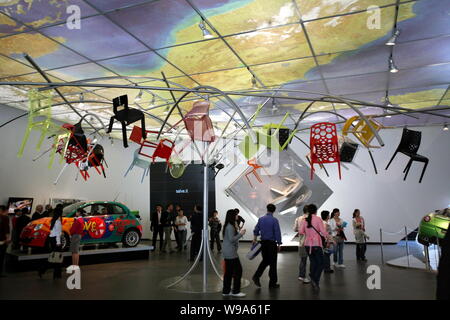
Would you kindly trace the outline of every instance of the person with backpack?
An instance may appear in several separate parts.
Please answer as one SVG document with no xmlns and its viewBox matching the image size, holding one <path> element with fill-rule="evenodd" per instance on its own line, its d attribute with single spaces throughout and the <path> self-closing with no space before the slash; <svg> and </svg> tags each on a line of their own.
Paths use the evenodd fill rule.
<svg viewBox="0 0 450 320">
<path fill-rule="evenodd" d="M 84 211 L 82 208 L 78 208 L 76 212 L 75 218 L 70 230 L 71 237 L 70 248 L 72 255 L 72 265 L 74 265 L 78 266 L 79 264 L 79 250 L 81 239 L 83 235 L 84 223 L 84 221 L 82 217 L 84 213 Z"/>
<path fill-rule="evenodd" d="M 308 254 L 310 261 L 310 277 L 312 286 L 315 291 L 319 291 L 320 289 L 319 284 L 321 275 L 324 267 L 323 252 L 323 248 L 326 243 L 326 239 L 329 235 L 325 229 L 322 219 L 317 216 L 317 206 L 313 204 L 309 204 L 307 209 L 308 213 L 307 217 L 302 221 L 299 229 L 299 233 L 305 236 L 305 248 Z"/>
</svg>

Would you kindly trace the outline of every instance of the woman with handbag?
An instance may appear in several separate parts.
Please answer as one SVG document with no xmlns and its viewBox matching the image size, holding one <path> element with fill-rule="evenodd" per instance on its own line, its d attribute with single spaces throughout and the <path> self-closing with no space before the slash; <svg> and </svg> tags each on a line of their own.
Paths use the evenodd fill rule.
<svg viewBox="0 0 450 320">
<path fill-rule="evenodd" d="M 335 267 L 341 268 L 345 268 L 343 255 L 344 245 L 345 240 L 347 240 L 344 231 L 345 223 L 340 217 L 340 211 L 337 207 L 332 211 L 329 223 L 332 231 L 332 235 L 336 244 L 335 246 L 335 250 L 333 255 L 333 259 Z"/>
<path fill-rule="evenodd" d="M 334 273 L 334 270 L 331 269 L 330 258 L 331 255 L 334 251 L 334 241 L 333 241 L 331 236 L 330 235 L 331 241 L 327 241 L 327 243 L 325 247 L 324 248 L 324 273 Z M 331 228 L 329 224 L 329 222 L 330 212 L 325 210 L 321 212 L 321 217 L 323 221 L 324 227 L 328 234 L 331 234 Z"/>
<path fill-rule="evenodd" d="M 234 210 L 228 210 L 226 216 L 223 232 L 223 250 L 222 252 L 225 263 L 225 270 L 223 280 L 223 288 L 222 292 L 223 296 L 243 297 L 247 294 L 240 292 L 241 286 L 242 268 L 237 251 L 238 251 L 238 247 L 239 239 L 245 234 L 246 230 L 244 229 L 239 230 L 238 225 L 238 213 Z M 233 280 L 233 288 L 231 291 L 231 284 Z"/>
<path fill-rule="evenodd" d="M 57 205 L 54 212 L 52 219 L 51 219 L 49 240 L 51 249 L 51 252 L 49 258 L 38 272 L 40 278 L 44 274 L 49 266 L 52 265 L 54 270 L 53 273 L 53 279 L 57 279 L 61 278 L 61 270 L 63 257 L 61 251 L 61 245 L 62 223 L 62 206 Z"/>
<path fill-rule="evenodd" d="M 366 250 L 366 241 L 369 237 L 366 235 L 365 230 L 365 223 L 364 218 L 360 215 L 360 211 L 359 209 L 355 209 L 353 213 L 353 230 L 355 238 L 356 247 L 356 251 L 357 261 L 361 261 L 365 262 L 367 261 L 365 256 Z"/>
<path fill-rule="evenodd" d="M 317 206 L 313 204 L 309 204 L 307 209 L 308 215 L 301 223 L 299 230 L 299 234 L 305 235 L 305 248 L 308 253 L 310 261 L 310 277 L 312 286 L 314 290 L 319 291 L 320 289 L 319 285 L 320 279 L 324 266 L 323 248 L 326 243 L 326 239 L 328 235 L 321 218 L 317 217 Z"/>
</svg>

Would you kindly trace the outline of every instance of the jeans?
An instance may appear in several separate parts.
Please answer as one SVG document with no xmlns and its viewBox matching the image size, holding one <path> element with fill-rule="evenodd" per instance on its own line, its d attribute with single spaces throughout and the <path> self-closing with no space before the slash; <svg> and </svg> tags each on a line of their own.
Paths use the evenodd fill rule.
<svg viewBox="0 0 450 320">
<path fill-rule="evenodd" d="M 188 230 L 179 230 L 176 232 L 178 236 L 177 235 L 178 250 L 182 251 L 186 241 L 187 231 Z"/>
<path fill-rule="evenodd" d="M 337 242 L 335 246 L 335 251 L 333 255 L 333 259 L 334 263 L 341 265 L 343 264 L 343 256 L 344 242 Z"/>
<path fill-rule="evenodd" d="M 190 257 L 191 261 L 195 260 L 196 256 L 201 253 L 199 252 L 200 250 L 202 238 L 202 234 L 203 230 L 199 230 L 199 231 L 193 233 L 191 242 L 191 246 Z"/>
<path fill-rule="evenodd" d="M 160 243 L 160 250 L 162 250 L 163 246 L 163 236 L 164 230 L 162 226 L 154 226 L 153 229 L 153 239 L 152 244 L 155 250 L 156 250 L 156 244 L 158 235 L 159 235 Z"/>
<path fill-rule="evenodd" d="M 299 268 L 299 277 L 304 278 L 306 277 L 307 261 L 308 256 L 306 251 L 305 247 L 299 247 L 299 255 L 300 259 Z"/>
<path fill-rule="evenodd" d="M 267 266 L 269 266 L 269 286 L 273 286 L 277 284 L 278 279 L 277 278 L 277 258 L 278 250 L 276 241 L 265 240 L 261 240 L 261 248 L 262 260 L 255 273 L 253 277 L 258 279 L 261 277 Z"/>
<path fill-rule="evenodd" d="M 365 260 L 366 244 L 364 243 L 357 243 L 356 246 L 356 252 L 357 260 Z"/>
<path fill-rule="evenodd" d="M 314 246 L 316 247 L 310 247 L 306 246 L 310 261 L 310 277 L 312 281 L 318 285 L 320 280 L 321 275 L 324 268 L 324 260 L 323 251 L 322 247 Z"/>
<path fill-rule="evenodd" d="M 166 249 L 166 247 L 168 247 L 168 251 L 171 252 L 173 251 L 172 246 L 171 235 L 172 231 L 172 227 L 164 227 L 164 239 L 162 251 L 165 251 Z"/>
<path fill-rule="evenodd" d="M 221 249 L 221 244 L 220 237 L 220 233 L 216 231 L 211 231 L 210 234 L 210 247 L 212 252 L 214 249 L 214 243 L 218 244 L 217 245 L 217 249 L 220 253 Z"/>
<path fill-rule="evenodd" d="M 231 289 L 231 283 L 233 279 L 233 288 L 232 293 L 235 294 L 239 293 L 241 287 L 242 267 L 239 258 L 234 259 L 224 259 L 225 263 L 225 270 L 223 284 L 223 288 L 222 293 L 229 294 Z"/>
</svg>

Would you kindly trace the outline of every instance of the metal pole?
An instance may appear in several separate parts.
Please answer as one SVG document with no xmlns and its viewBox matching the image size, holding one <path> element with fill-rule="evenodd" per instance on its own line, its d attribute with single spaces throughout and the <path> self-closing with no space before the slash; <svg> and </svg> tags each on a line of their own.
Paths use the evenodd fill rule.
<svg viewBox="0 0 450 320">
<path fill-rule="evenodd" d="M 429 254 L 429 246 L 424 245 L 424 250 L 425 258 L 426 268 L 429 272 L 431 269 Z"/>
<path fill-rule="evenodd" d="M 408 269 L 410 266 L 409 252 L 408 239 L 408 235 L 407 228 L 405 225 L 405 239 L 406 249 L 407 257 Z"/>
<path fill-rule="evenodd" d="M 208 275 L 207 264 L 209 259 L 208 254 L 208 247 L 209 243 L 208 234 L 208 195 L 209 191 L 208 176 L 209 171 L 208 162 L 208 155 L 206 151 L 205 153 L 204 177 L 203 206 L 203 264 L 203 292 L 207 292 L 207 273 Z M 208 144 L 207 142 L 204 142 L 204 150 L 207 151 Z"/>
<path fill-rule="evenodd" d="M 383 246 L 382 231 L 381 227 L 380 229 L 380 241 L 381 255 L 381 259 L 382 265 L 384 265 L 384 261 Z"/>
</svg>

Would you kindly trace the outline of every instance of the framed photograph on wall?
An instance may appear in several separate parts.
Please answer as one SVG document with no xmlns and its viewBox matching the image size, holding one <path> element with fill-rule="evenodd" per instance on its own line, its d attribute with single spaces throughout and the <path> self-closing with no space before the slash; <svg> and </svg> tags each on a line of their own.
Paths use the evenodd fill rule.
<svg viewBox="0 0 450 320">
<path fill-rule="evenodd" d="M 32 206 L 33 202 L 33 198 L 27 197 L 10 197 L 8 201 L 8 212 L 9 214 L 13 214 L 15 209 L 19 209 L 28 208 L 28 211 L 31 213 Z"/>
<path fill-rule="evenodd" d="M 86 201 L 88 199 L 76 199 L 58 198 L 50 198 L 49 203 L 52 207 L 53 208 L 55 208 L 57 206 L 55 205 L 62 204 L 64 208 L 65 207 L 74 203 L 82 201 Z"/>
</svg>

